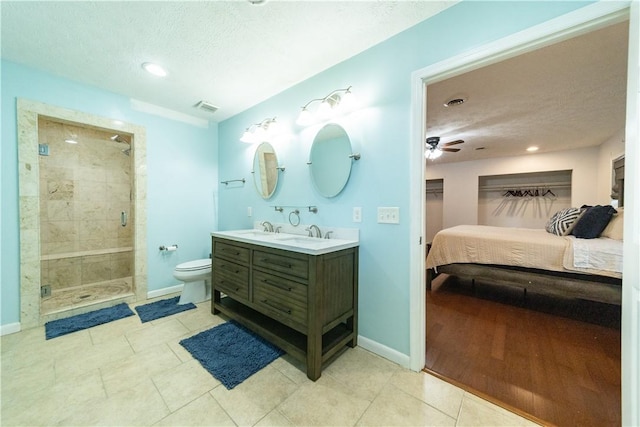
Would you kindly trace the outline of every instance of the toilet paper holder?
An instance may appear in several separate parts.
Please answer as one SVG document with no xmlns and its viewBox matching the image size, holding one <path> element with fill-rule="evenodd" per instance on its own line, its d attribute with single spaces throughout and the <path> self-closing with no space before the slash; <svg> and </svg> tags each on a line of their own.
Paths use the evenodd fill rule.
<svg viewBox="0 0 640 427">
<path fill-rule="evenodd" d="M 174 251 L 178 249 L 178 245 L 176 244 L 172 245 L 167 245 L 169 246 L 161 245 L 159 248 L 160 251 Z"/>
</svg>

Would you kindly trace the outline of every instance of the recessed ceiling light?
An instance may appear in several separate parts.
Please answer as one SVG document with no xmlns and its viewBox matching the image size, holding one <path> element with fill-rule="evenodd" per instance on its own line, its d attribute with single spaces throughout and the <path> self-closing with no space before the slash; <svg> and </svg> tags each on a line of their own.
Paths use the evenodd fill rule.
<svg viewBox="0 0 640 427">
<path fill-rule="evenodd" d="M 160 65 L 148 62 L 146 62 L 142 64 L 142 68 L 146 70 L 148 72 L 154 75 L 158 76 L 163 77 L 167 75 L 167 71 L 162 67 Z"/>
<path fill-rule="evenodd" d="M 74 138 L 69 138 L 64 140 L 66 141 L 64 142 L 71 144 L 76 144 L 79 142 Z"/>
<path fill-rule="evenodd" d="M 527 148 L 526 151 L 530 152 L 534 152 L 538 150 L 540 148 L 536 146 L 531 146 Z"/>
</svg>

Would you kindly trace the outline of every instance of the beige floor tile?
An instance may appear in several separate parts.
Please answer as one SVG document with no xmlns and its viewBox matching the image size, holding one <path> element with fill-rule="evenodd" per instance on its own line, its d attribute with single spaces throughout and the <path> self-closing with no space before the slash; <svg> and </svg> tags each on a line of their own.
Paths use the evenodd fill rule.
<svg viewBox="0 0 640 427">
<path fill-rule="evenodd" d="M 3 368 L 1 376 L 2 406 L 13 404 L 26 398 L 35 391 L 51 387 L 55 384 L 54 358 L 50 358 L 49 360 L 41 361 L 29 366 L 11 370 Z"/>
<path fill-rule="evenodd" d="M 278 370 L 296 384 L 303 384 L 309 381 L 306 374 L 306 365 L 302 362 L 299 361 L 286 354 L 272 362 L 269 366 L 271 366 Z"/>
<path fill-rule="evenodd" d="M 539 425 L 530 421 L 469 393 L 465 393 L 460 413 L 457 424 L 459 426 L 496 426 L 536 426 Z"/>
<path fill-rule="evenodd" d="M 119 337 L 137 330 L 149 327 L 150 325 L 141 323 L 140 318 L 136 315 L 134 316 L 130 316 L 110 323 L 97 326 L 88 330 L 94 346 L 103 342 L 112 340 Z"/>
<path fill-rule="evenodd" d="M 196 310 L 189 310 L 176 315 L 176 318 L 190 331 L 202 331 L 223 323 L 226 321 L 224 319 L 216 315 L 211 314 L 209 306 L 208 308 L 203 307 Z"/>
<path fill-rule="evenodd" d="M 188 333 L 189 331 L 185 326 L 176 319 L 171 319 L 158 324 L 154 324 L 150 327 L 138 330 L 128 333 L 125 335 L 135 352 L 139 352 L 144 350 L 175 339 Z"/>
<path fill-rule="evenodd" d="M 218 403 L 209 393 L 205 393 L 187 405 L 169 415 L 158 422 L 153 426 L 220 426 L 234 426 L 236 425 L 230 417 Z"/>
<path fill-rule="evenodd" d="M 2 426 L 8 426 L 12 425 L 21 426 L 44 425 L 55 425 L 69 415 L 69 406 L 78 405 L 91 400 L 100 400 L 106 398 L 99 371 L 95 370 L 91 372 L 85 372 L 83 375 L 58 381 L 54 385 L 36 390 L 7 405 L 3 404 L 2 417 Z"/>
<path fill-rule="evenodd" d="M 56 378 L 61 378 L 80 375 L 85 372 L 95 370 L 109 363 L 113 363 L 126 358 L 134 354 L 133 349 L 123 335 L 110 340 L 83 349 L 79 349 L 75 352 L 57 356 L 55 366 Z"/>
<path fill-rule="evenodd" d="M 330 375 L 347 386 L 359 397 L 371 401 L 375 398 L 385 384 L 390 380 L 394 373 L 400 369 L 398 365 L 388 361 L 362 348 L 357 347 L 352 349 L 349 349 L 323 371 L 321 375 Z"/>
<path fill-rule="evenodd" d="M 184 406 L 193 400 L 216 387 L 220 382 L 204 369 L 196 359 L 183 363 L 175 368 L 161 372 L 153 376 L 152 379 L 170 410 L 174 411 Z"/>
<path fill-rule="evenodd" d="M 255 426 L 260 427 L 293 427 L 294 425 L 280 412 L 276 409 L 272 411 L 259 421 Z"/>
<path fill-rule="evenodd" d="M 278 408 L 281 413 L 295 425 L 322 426 L 347 426 L 354 425 L 371 403 L 367 400 L 354 396 L 352 391 L 328 375 L 322 377 L 315 382 L 309 381 L 304 384 L 285 401 Z"/>
<path fill-rule="evenodd" d="M 298 386 L 279 371 L 269 365 L 258 372 L 231 390 L 227 390 L 222 384 L 211 391 L 211 395 L 216 399 L 238 425 L 253 425 L 270 412 L 297 390 Z"/>
<path fill-rule="evenodd" d="M 396 372 L 390 382 L 394 386 L 432 406 L 452 417 L 457 418 L 462 402 L 464 391 L 459 388 L 454 386 L 431 375 L 421 372 L 418 373 L 403 369 Z"/>
<path fill-rule="evenodd" d="M 151 425 L 167 416 L 170 412 L 150 378 L 132 387 L 121 391 L 105 399 L 98 399 L 72 406 L 71 414 L 60 422 L 59 425 L 72 426 L 106 425 L 121 426 L 146 426 Z"/>
<path fill-rule="evenodd" d="M 416 398 L 392 386 L 386 386 L 372 403 L 358 422 L 359 426 L 455 426 L 456 419 L 449 416 Z"/>
<path fill-rule="evenodd" d="M 162 344 L 151 348 L 143 352 L 137 353 L 124 359 L 105 364 L 100 368 L 106 392 L 110 396 L 120 391 L 130 388 L 136 384 L 145 381 L 154 375 L 177 367 L 181 362 L 172 350 L 165 344 Z"/>
</svg>

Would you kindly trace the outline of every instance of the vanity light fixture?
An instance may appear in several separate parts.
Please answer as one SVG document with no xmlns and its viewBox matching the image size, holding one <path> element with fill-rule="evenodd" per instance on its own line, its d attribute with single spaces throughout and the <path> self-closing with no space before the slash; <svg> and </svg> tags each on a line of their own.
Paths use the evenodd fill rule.
<svg viewBox="0 0 640 427">
<path fill-rule="evenodd" d="M 141 65 L 143 69 L 150 73 L 151 74 L 161 77 L 165 77 L 167 75 L 167 71 L 164 68 L 157 64 L 149 62 L 146 62 Z"/>
<path fill-rule="evenodd" d="M 247 127 L 240 139 L 240 141 L 252 144 L 267 141 L 273 138 L 277 131 L 278 124 L 275 117 L 271 118 L 266 118 L 259 123 L 253 124 Z"/>
<path fill-rule="evenodd" d="M 312 124 L 315 120 L 324 120 L 330 118 L 338 109 L 343 110 L 347 110 L 351 108 L 354 102 L 354 97 L 351 91 L 351 86 L 343 89 L 337 89 L 322 98 L 312 99 L 303 106 L 296 122 L 298 125 L 305 126 Z M 317 108 L 315 115 L 309 110 L 309 106 L 315 102 L 321 102 Z"/>
</svg>

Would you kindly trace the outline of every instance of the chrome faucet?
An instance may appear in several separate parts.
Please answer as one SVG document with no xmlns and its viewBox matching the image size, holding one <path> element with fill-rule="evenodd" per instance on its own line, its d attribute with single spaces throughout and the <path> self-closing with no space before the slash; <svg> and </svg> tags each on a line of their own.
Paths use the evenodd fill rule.
<svg viewBox="0 0 640 427">
<path fill-rule="evenodd" d="M 275 226 L 275 231 L 273 232 L 277 233 L 280 233 L 280 231 L 282 228 L 281 226 L 277 226 L 276 228 Z"/>
<path fill-rule="evenodd" d="M 314 224 L 305 229 L 309 232 L 309 237 L 313 237 L 313 230 L 317 231 L 316 232 L 316 236 L 315 237 L 320 238 L 322 238 L 322 234 L 320 228 L 316 225 Z"/>
<path fill-rule="evenodd" d="M 264 221 L 260 224 L 264 227 L 264 231 L 267 232 L 273 232 L 274 230 L 273 225 L 268 221 Z"/>
<path fill-rule="evenodd" d="M 330 239 L 330 235 L 334 232 L 332 231 L 328 231 L 325 233 L 325 237 L 323 238 L 327 239 Z"/>
</svg>

